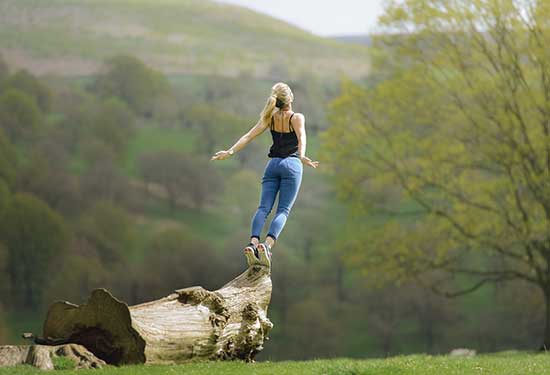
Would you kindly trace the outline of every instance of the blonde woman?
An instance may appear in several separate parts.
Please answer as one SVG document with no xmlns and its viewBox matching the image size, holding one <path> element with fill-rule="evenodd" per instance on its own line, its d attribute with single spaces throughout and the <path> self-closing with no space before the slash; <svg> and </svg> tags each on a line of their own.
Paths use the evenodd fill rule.
<svg viewBox="0 0 550 375">
<path fill-rule="evenodd" d="M 302 163 L 316 169 L 320 163 L 305 156 L 306 148 L 306 141 L 305 118 L 303 114 L 292 112 L 293 93 L 287 84 L 280 82 L 272 86 L 272 91 L 262 112 L 259 121 L 229 149 L 216 152 L 211 160 L 224 160 L 238 152 L 269 127 L 274 141 L 267 156 L 271 159 L 267 162 L 262 179 L 262 189 L 259 206 L 252 220 L 250 243 L 243 249 L 249 265 L 261 264 L 270 267 L 271 263 L 271 249 L 279 237 L 298 194 L 302 178 L 303 169 Z M 267 217 L 271 211 L 277 194 L 280 194 L 276 213 L 270 225 L 268 233 L 264 242 L 260 242 L 260 235 Z"/>
</svg>

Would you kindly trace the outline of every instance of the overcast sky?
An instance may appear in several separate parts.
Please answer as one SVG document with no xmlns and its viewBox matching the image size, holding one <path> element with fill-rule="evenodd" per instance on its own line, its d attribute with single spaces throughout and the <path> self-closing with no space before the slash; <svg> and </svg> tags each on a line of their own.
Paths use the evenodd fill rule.
<svg viewBox="0 0 550 375">
<path fill-rule="evenodd" d="M 263 0 L 218 0 L 222 2 L 231 3 L 248 7 L 286 21 L 316 34 L 324 36 L 364 34 L 372 31 L 381 12 L 383 0 Z"/>
</svg>

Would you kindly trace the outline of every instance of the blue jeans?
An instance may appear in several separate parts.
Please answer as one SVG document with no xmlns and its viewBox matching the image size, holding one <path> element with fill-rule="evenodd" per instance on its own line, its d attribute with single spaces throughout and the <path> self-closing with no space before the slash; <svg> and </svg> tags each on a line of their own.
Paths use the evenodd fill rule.
<svg viewBox="0 0 550 375">
<path fill-rule="evenodd" d="M 301 184 L 303 169 L 302 163 L 300 159 L 296 157 L 288 157 L 284 158 L 274 157 L 267 163 L 262 180 L 262 188 L 260 204 L 252 220 L 251 227 L 251 237 L 255 237 L 259 239 L 267 217 L 272 210 L 277 193 L 279 193 L 279 199 L 276 213 L 272 221 L 267 235 L 276 240 L 280 234 L 286 222 L 288 216 L 297 196 Z"/>
</svg>

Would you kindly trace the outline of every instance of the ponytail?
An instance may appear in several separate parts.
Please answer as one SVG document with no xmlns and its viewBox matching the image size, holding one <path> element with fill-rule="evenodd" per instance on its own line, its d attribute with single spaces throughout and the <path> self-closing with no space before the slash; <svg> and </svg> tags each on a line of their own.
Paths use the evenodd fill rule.
<svg viewBox="0 0 550 375">
<path fill-rule="evenodd" d="M 274 112 L 278 109 L 282 108 L 293 101 L 293 94 L 291 90 L 288 85 L 282 82 L 278 82 L 272 87 L 272 91 L 271 95 L 267 100 L 265 107 L 261 113 L 260 118 L 263 124 L 268 125 Z"/>
<path fill-rule="evenodd" d="M 262 112 L 260 117 L 263 124 L 269 124 L 269 122 L 272 116 L 275 111 L 277 98 L 276 95 L 271 95 L 267 100 L 266 104 Z"/>
</svg>

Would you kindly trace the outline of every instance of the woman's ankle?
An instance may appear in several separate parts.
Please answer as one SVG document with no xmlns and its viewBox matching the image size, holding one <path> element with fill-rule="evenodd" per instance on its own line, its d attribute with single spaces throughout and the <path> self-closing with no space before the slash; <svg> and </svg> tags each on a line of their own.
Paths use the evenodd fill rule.
<svg viewBox="0 0 550 375">
<path fill-rule="evenodd" d="M 258 245 L 260 241 L 259 242 L 259 238 L 255 237 L 251 237 L 250 242 L 256 246 Z"/>
<path fill-rule="evenodd" d="M 266 238 L 266 240 L 264 242 L 271 248 L 273 247 L 276 241 L 274 238 L 268 235 Z"/>
</svg>

